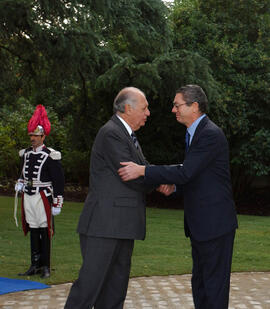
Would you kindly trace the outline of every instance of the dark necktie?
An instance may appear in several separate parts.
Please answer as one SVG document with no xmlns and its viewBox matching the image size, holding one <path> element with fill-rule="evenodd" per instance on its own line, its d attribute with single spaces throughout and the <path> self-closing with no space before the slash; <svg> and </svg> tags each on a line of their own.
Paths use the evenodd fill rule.
<svg viewBox="0 0 270 309">
<path fill-rule="evenodd" d="M 139 144 L 138 143 L 137 138 L 134 132 L 133 133 L 132 131 L 131 136 L 136 148 L 138 149 Z"/>
<path fill-rule="evenodd" d="M 186 129 L 185 140 L 185 151 L 187 152 L 189 148 L 190 140 L 190 135 L 188 131 Z"/>
</svg>

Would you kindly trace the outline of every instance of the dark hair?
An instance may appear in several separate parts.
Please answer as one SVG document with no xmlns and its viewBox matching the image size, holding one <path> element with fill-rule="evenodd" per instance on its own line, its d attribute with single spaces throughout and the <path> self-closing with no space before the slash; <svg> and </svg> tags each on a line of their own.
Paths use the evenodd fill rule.
<svg viewBox="0 0 270 309">
<path fill-rule="evenodd" d="M 190 106 L 193 102 L 197 102 L 199 106 L 199 109 L 201 113 L 205 113 L 207 110 L 208 105 L 208 101 L 207 97 L 205 93 L 201 87 L 197 85 L 194 85 L 190 84 L 192 85 L 187 85 L 183 86 L 176 91 L 176 93 L 181 93 L 183 96 L 183 98 L 187 105 Z"/>
</svg>

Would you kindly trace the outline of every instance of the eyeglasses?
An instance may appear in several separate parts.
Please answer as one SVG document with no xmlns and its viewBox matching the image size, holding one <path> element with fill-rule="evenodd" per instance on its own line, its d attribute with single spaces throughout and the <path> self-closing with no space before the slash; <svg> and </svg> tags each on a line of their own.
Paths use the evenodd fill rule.
<svg viewBox="0 0 270 309">
<path fill-rule="evenodd" d="M 179 109 L 182 105 L 187 105 L 187 103 L 177 104 L 173 103 L 173 107 L 175 107 L 178 111 Z"/>
</svg>

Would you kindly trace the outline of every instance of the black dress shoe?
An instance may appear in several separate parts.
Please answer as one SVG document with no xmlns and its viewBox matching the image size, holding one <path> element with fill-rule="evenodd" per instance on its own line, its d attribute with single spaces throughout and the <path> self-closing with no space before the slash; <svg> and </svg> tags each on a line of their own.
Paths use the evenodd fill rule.
<svg viewBox="0 0 270 309">
<path fill-rule="evenodd" d="M 20 273 L 17 275 L 22 276 L 31 276 L 41 272 L 41 269 L 39 267 L 32 265 L 31 265 L 29 269 L 24 273 Z"/>
<path fill-rule="evenodd" d="M 48 267 L 46 266 L 45 265 L 42 269 L 41 279 L 42 278 L 46 278 L 50 277 L 50 271 Z"/>
</svg>

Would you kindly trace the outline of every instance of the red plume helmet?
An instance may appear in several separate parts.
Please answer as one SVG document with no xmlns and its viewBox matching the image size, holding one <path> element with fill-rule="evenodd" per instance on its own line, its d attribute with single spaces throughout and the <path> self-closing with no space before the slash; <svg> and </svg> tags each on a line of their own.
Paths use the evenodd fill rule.
<svg viewBox="0 0 270 309">
<path fill-rule="evenodd" d="M 47 113 L 44 106 L 42 105 L 37 105 L 37 106 L 34 113 L 29 121 L 28 126 L 28 134 L 37 135 L 44 135 L 48 136 L 50 132 L 51 127 L 50 122 L 48 118 Z"/>
</svg>

